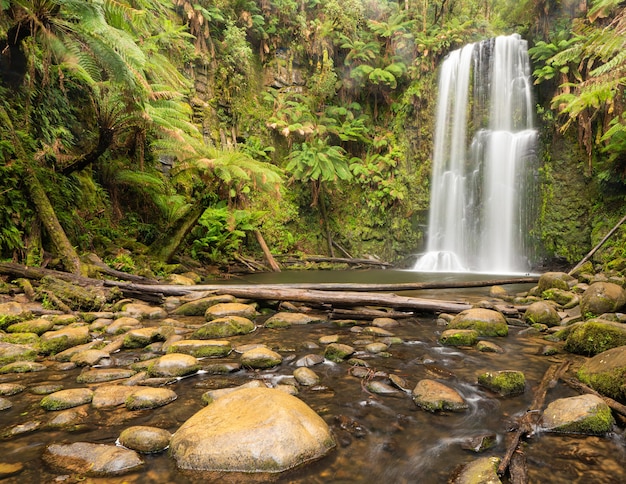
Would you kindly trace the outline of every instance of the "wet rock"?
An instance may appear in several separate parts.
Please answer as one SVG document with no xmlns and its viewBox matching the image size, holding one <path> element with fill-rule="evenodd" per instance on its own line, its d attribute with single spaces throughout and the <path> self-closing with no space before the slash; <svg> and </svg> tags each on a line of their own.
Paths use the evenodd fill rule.
<svg viewBox="0 0 626 484">
<path fill-rule="evenodd" d="M 23 470 L 25 466 L 21 463 L 14 463 L 0 462 L 0 479 L 4 479 L 10 477 L 20 474 Z"/>
<path fill-rule="evenodd" d="M 375 318 L 372 322 L 372 326 L 381 328 L 386 329 L 394 328 L 398 326 L 399 326 L 399 322 L 395 319 L 386 317 L 378 317 L 380 318 Z"/>
<path fill-rule="evenodd" d="M 34 386 L 29 389 L 30 393 L 37 395 L 47 395 L 64 389 L 63 384 L 52 383 L 43 384 Z"/>
<path fill-rule="evenodd" d="M 103 369 L 90 369 L 82 372 L 76 379 L 78 383 L 89 384 L 106 382 L 128 378 L 134 375 L 136 371 L 131 369 L 119 368 L 107 368 Z"/>
<path fill-rule="evenodd" d="M 544 429 L 551 431 L 569 433 L 596 434 L 605 434 L 611 430 L 614 422 L 611 410 L 607 404 L 599 396 L 588 394 L 555 400 L 549 404 L 544 411 L 541 424 Z"/>
<path fill-rule="evenodd" d="M 131 317 L 139 319 L 161 319 L 167 317 L 167 312 L 163 308 L 151 306 L 143 303 L 130 303 L 123 305 L 122 310 L 125 315 Z"/>
<path fill-rule="evenodd" d="M 314 411 L 298 398 L 273 389 L 254 388 L 239 390 L 218 399 L 186 421 L 172 437 L 170 451 L 179 468 L 194 470 L 251 472 L 281 472 L 322 457 L 335 447 L 335 442 L 328 426 Z"/>
<path fill-rule="evenodd" d="M 497 473 L 497 469 L 500 463 L 500 459 L 496 457 L 484 457 L 475 460 L 461 467 L 448 482 L 451 484 L 501 484 L 501 481 Z"/>
<path fill-rule="evenodd" d="M 324 362 L 324 357 L 318 354 L 307 354 L 301 358 L 296 361 L 295 364 L 298 367 L 310 367 Z"/>
<path fill-rule="evenodd" d="M 84 404 L 91 403 L 93 396 L 93 391 L 87 388 L 77 388 L 75 389 L 68 389 L 55 392 L 44 397 L 40 402 L 40 406 L 46 410 L 53 411 L 62 410 L 79 406 Z"/>
<path fill-rule="evenodd" d="M 476 344 L 476 350 L 487 353 L 505 353 L 504 349 L 498 345 L 490 341 L 482 340 Z"/>
<path fill-rule="evenodd" d="M 2 411 L 10 409 L 13 405 L 13 403 L 8 399 L 4 397 L 0 397 L 0 411 Z"/>
<path fill-rule="evenodd" d="M 84 423 L 88 416 L 88 412 L 83 408 L 70 408 L 72 409 L 63 410 L 58 412 L 50 419 L 46 425 L 47 428 L 56 429 L 63 429 L 68 431 L 79 430 L 84 427 Z"/>
<path fill-rule="evenodd" d="M 497 443 L 497 435 L 494 433 L 489 433 L 467 438 L 461 442 L 461 448 L 466 450 L 470 450 L 477 453 L 482 452 L 491 448 Z"/>
<path fill-rule="evenodd" d="M 561 289 L 567 291 L 570 289 L 570 285 L 573 285 L 577 282 L 575 278 L 563 272 L 546 272 L 540 276 L 538 283 L 538 292 L 540 296 L 545 291 L 552 288 Z"/>
<path fill-rule="evenodd" d="M 157 327 L 147 327 L 143 328 L 132 329 L 126 332 L 123 341 L 123 347 L 128 348 L 142 348 L 154 342 L 161 340 L 161 341 L 165 340 Z"/>
<path fill-rule="evenodd" d="M 210 374 L 226 374 L 235 372 L 241 370 L 241 364 L 236 362 L 220 362 L 216 363 L 204 364 L 202 367 L 203 370 Z"/>
<path fill-rule="evenodd" d="M 333 343 L 337 343 L 340 339 L 339 335 L 335 334 L 331 335 L 326 335 L 319 338 L 318 342 L 322 345 L 327 345 Z"/>
<path fill-rule="evenodd" d="M 183 376 L 197 372 L 200 368 L 200 366 L 197 359 L 193 356 L 180 353 L 171 353 L 158 358 L 148 366 L 147 371 L 150 377 L 178 377 Z"/>
<path fill-rule="evenodd" d="M 218 303 L 208 308 L 205 313 L 205 318 L 208 322 L 216 319 L 225 318 L 228 316 L 236 316 L 244 318 L 251 319 L 257 316 L 256 308 L 252 305 L 240 303 Z"/>
<path fill-rule="evenodd" d="M 105 328 L 105 333 L 111 335 L 117 335 L 125 333 L 133 329 L 137 329 L 141 328 L 141 324 L 139 320 L 133 317 L 124 316 L 115 320 L 109 325 Z"/>
<path fill-rule="evenodd" d="M 143 465 L 143 461 L 135 451 L 119 447 L 114 445 L 98 444 L 83 442 L 78 442 L 70 444 L 52 444 L 47 447 L 43 455 L 44 462 L 55 468 L 92 477 L 107 477 L 121 475 L 137 469 Z"/>
<path fill-rule="evenodd" d="M 320 381 L 320 377 L 315 372 L 310 369 L 306 367 L 301 367 L 294 370 L 293 375 L 298 383 L 305 386 L 312 386 L 317 385 Z"/>
<path fill-rule="evenodd" d="M 26 388 L 24 385 L 16 383 L 0 383 L 0 395 L 5 396 L 9 396 L 17 394 L 23 392 Z"/>
<path fill-rule="evenodd" d="M 255 324 L 249 319 L 245 317 L 233 315 L 223 317 L 214 319 L 200 327 L 194 332 L 192 337 L 195 339 L 208 339 L 225 338 L 233 336 L 247 334 L 253 332 L 256 328 Z"/>
<path fill-rule="evenodd" d="M 624 384 L 624 376 L 626 373 L 626 346 L 621 346 L 616 348 L 610 349 L 595 356 L 585 362 L 580 368 L 577 373 L 578 378 L 584 383 L 590 386 L 597 391 L 618 401 L 626 402 L 626 387 Z"/>
<path fill-rule="evenodd" d="M 0 334 L 0 341 L 12 344 L 18 344 L 30 346 L 34 348 L 39 342 L 39 336 L 34 333 L 11 333 L 7 334 Z"/>
<path fill-rule="evenodd" d="M 542 293 L 544 298 L 555 302 L 564 308 L 570 308 L 579 303 L 579 299 L 577 295 L 573 292 L 555 288 L 546 290 Z"/>
<path fill-rule="evenodd" d="M 313 323 L 323 322 L 325 320 L 320 316 L 294 312 L 279 312 L 269 318 L 265 321 L 265 327 L 270 328 L 287 328 L 293 325 L 305 325 Z"/>
<path fill-rule="evenodd" d="M 83 344 L 74 346 L 67 349 L 58 353 L 53 356 L 54 360 L 62 362 L 69 362 L 74 355 L 83 351 L 91 349 L 97 346 L 99 342 L 93 341 Z"/>
<path fill-rule="evenodd" d="M 40 338 L 40 352 L 44 354 L 55 354 L 75 346 L 87 343 L 91 339 L 88 326 L 81 326 L 77 327 L 67 327 L 59 330 L 45 332 Z"/>
<path fill-rule="evenodd" d="M 412 393 L 413 399 L 416 405 L 423 409 L 431 412 L 442 411 L 448 411 L 457 412 L 466 410 L 468 405 L 460 394 L 454 389 L 444 384 L 434 380 L 424 379 L 418 382 Z"/>
<path fill-rule="evenodd" d="M 19 303 L 11 300 L 10 302 L 0 303 L 0 330 L 4 329 L 12 324 L 28 319 L 32 318 L 32 312 Z"/>
<path fill-rule="evenodd" d="M 256 368 L 260 369 L 269 368 L 279 365 L 283 359 L 281 355 L 265 347 L 261 347 L 253 349 L 247 351 L 241 355 L 241 365 L 251 368 Z"/>
<path fill-rule="evenodd" d="M 25 373 L 42 371 L 46 369 L 45 365 L 41 363 L 30 361 L 17 361 L 0 367 L 0 374 L 15 373 Z"/>
<path fill-rule="evenodd" d="M 125 402 L 126 408 L 129 410 L 141 410 L 157 408 L 168 404 L 177 399 L 177 394 L 172 390 L 164 388 L 156 388 L 146 387 L 134 391 L 128 396 Z"/>
<path fill-rule="evenodd" d="M 231 353 L 232 349 L 230 342 L 223 340 L 210 340 L 202 339 L 200 340 L 181 340 L 171 344 L 168 348 L 168 353 L 180 353 L 192 355 L 197 358 L 212 357 L 224 357 Z"/>
<path fill-rule="evenodd" d="M 259 380 L 252 380 L 236 387 L 222 388 L 214 390 L 210 390 L 204 393 L 201 398 L 203 402 L 207 405 L 220 398 L 230 394 L 236 391 L 246 388 L 268 388 L 266 384 Z"/>
<path fill-rule="evenodd" d="M 0 342 L 0 365 L 5 365 L 17 361 L 33 360 L 37 357 L 37 352 L 29 346 Z"/>
<path fill-rule="evenodd" d="M 133 426 L 122 431 L 118 439 L 120 444 L 125 447 L 141 453 L 154 453 L 163 451 L 168 447 L 172 434 L 167 430 L 155 427 L 145 426 Z"/>
<path fill-rule="evenodd" d="M 565 350 L 573 353 L 593 356 L 612 348 L 626 345 L 626 325 L 620 323 L 598 319 L 593 319 L 575 326 L 569 333 L 566 340 Z"/>
<path fill-rule="evenodd" d="M 24 434 L 31 433 L 41 428 L 42 422 L 37 420 L 33 420 L 25 423 L 21 424 L 14 425 L 2 432 L 1 436 L 5 438 L 11 438 L 19 436 Z"/>
<path fill-rule="evenodd" d="M 506 290 L 503 286 L 495 285 L 496 286 L 491 286 L 489 290 L 489 296 L 492 298 L 496 298 L 505 300 L 510 298 L 509 297 L 508 292 Z"/>
<path fill-rule="evenodd" d="M 213 306 L 219 303 L 230 303 L 235 302 L 235 297 L 231 295 L 214 295 L 212 296 L 204 297 L 194 300 L 186 302 L 181 305 L 172 312 L 176 315 L 193 316 L 203 316 L 209 307 Z"/>
<path fill-rule="evenodd" d="M 461 312 L 450 321 L 449 325 L 449 329 L 472 329 L 478 332 L 480 336 L 508 336 L 508 328 L 505 317 L 499 312 L 494 310 L 481 308 L 473 308 Z"/>
<path fill-rule="evenodd" d="M 521 394 L 525 391 L 525 377 L 523 372 L 514 370 L 502 370 L 504 371 L 487 372 L 483 373 L 478 376 L 478 383 L 482 386 L 502 396 L 509 396 Z"/>
<path fill-rule="evenodd" d="M 126 400 L 136 389 L 135 387 L 123 385 L 105 385 L 95 388 L 91 404 L 95 408 L 102 408 L 119 406 L 124 404 Z"/>
<path fill-rule="evenodd" d="M 386 352 L 389 348 L 390 347 L 386 344 L 381 342 L 375 342 L 365 345 L 365 350 L 369 353 L 375 354 L 379 354 L 383 352 Z"/>
<path fill-rule="evenodd" d="M 327 359 L 331 361 L 337 362 L 341 362 L 346 358 L 350 356 L 355 352 L 354 348 L 348 345 L 343 344 L 339 343 L 330 343 L 326 348 L 324 354 Z"/>
<path fill-rule="evenodd" d="M 372 380 L 366 383 L 366 389 L 370 392 L 376 394 L 388 396 L 399 396 L 403 394 L 396 388 L 390 385 L 379 380 Z"/>
<path fill-rule="evenodd" d="M 390 374 L 389 379 L 394 386 L 399 389 L 405 392 L 410 392 L 410 390 L 409 383 L 403 378 L 399 376 L 394 374 Z"/>
<path fill-rule="evenodd" d="M 375 326 L 367 326 L 362 329 L 362 334 L 367 335 L 369 335 L 379 337 L 386 337 L 393 336 L 392 332 L 384 328 Z"/>
<path fill-rule="evenodd" d="M 472 346 L 477 343 L 479 334 L 476 330 L 470 329 L 447 329 L 440 334 L 439 341 L 442 345 L 451 346 Z"/>
<path fill-rule="evenodd" d="M 55 325 L 51 320 L 41 319 L 28 320 L 13 324 L 6 328 L 6 331 L 10 333 L 34 333 L 40 335 L 51 329 Z"/>
<path fill-rule="evenodd" d="M 626 293 L 622 287 L 616 284 L 608 282 L 595 282 L 589 286 L 587 290 L 583 293 L 580 304 L 581 314 L 586 317 L 602 315 L 604 313 L 610 313 L 619 311 L 626 303 Z"/>
<path fill-rule="evenodd" d="M 549 303 L 543 301 L 539 301 L 529 305 L 524 314 L 524 320 L 529 324 L 543 324 L 549 327 L 560 325 L 561 319 L 555 308 Z"/>
<path fill-rule="evenodd" d="M 69 360 L 74 363 L 78 366 L 93 366 L 99 364 L 104 364 L 106 360 L 110 360 L 110 354 L 106 351 L 95 349 L 90 349 L 81 351 L 74 354 Z"/>
</svg>

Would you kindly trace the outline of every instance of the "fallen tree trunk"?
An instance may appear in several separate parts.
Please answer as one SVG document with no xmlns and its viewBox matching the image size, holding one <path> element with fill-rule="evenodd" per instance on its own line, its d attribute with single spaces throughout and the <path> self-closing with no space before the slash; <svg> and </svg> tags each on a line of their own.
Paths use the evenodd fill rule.
<svg viewBox="0 0 626 484">
<path fill-rule="evenodd" d="M 606 242 L 617 230 L 626 220 L 626 216 L 624 216 L 605 236 L 583 259 L 570 270 L 568 274 L 571 275 L 594 255 Z"/>
<path fill-rule="evenodd" d="M 472 307 L 469 303 L 399 296 L 395 294 L 384 294 L 342 291 L 343 292 L 299 289 L 262 286 L 221 285 L 203 286 L 144 285 L 114 281 L 104 281 L 105 285 L 118 287 L 124 294 L 136 297 L 143 293 L 150 294 L 160 294 L 164 296 L 180 296 L 202 289 L 217 294 L 228 294 L 241 298 L 261 300 L 274 300 L 324 304 L 340 306 L 377 306 L 407 309 L 430 312 L 446 312 L 457 313 Z"/>
</svg>

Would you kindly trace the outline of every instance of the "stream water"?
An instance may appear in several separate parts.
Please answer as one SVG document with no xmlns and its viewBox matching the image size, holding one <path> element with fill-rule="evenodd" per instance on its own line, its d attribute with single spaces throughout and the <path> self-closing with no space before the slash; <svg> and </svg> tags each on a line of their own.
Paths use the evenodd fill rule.
<svg viewBox="0 0 626 484">
<path fill-rule="evenodd" d="M 566 357 L 572 360 L 574 369 L 582 358 L 560 353 L 552 356 L 542 356 L 545 339 L 518 334 L 523 328 L 512 326 L 508 338 L 491 338 L 505 350 L 504 354 L 482 353 L 475 349 L 442 347 L 436 339 L 442 330 L 433 315 L 421 314 L 399 320 L 400 325 L 391 331 L 404 342 L 390 345 L 388 357 L 369 355 L 363 350 L 364 344 L 373 340 L 350 327 L 340 327 L 333 321 L 277 330 L 262 328 L 263 316 L 257 320 L 258 330 L 250 334 L 228 338 L 234 346 L 261 342 L 281 353 L 285 359 L 278 368 L 260 371 L 241 370 L 224 376 L 203 372 L 180 380 L 170 386 L 178 395 L 178 399 L 169 405 L 151 410 L 131 412 L 124 408 L 100 410 L 85 405 L 85 423 L 72 431 L 46 429 L 45 424 L 53 416 L 38 406 L 42 397 L 27 390 L 12 400 L 15 406 L 0 413 L 0 428 L 33 422 L 44 423 L 37 430 L 0 441 L 0 462 L 24 462 L 25 470 L 18 476 L 1 481 L 9 483 L 43 482 L 78 482 L 75 476 L 65 476 L 47 467 L 40 458 L 44 447 L 51 442 L 76 442 L 113 443 L 124 428 L 135 425 L 151 425 L 174 431 L 188 418 L 203 407 L 200 395 L 210 389 L 233 386 L 259 378 L 271 385 L 290 380 L 297 359 L 312 353 L 323 354 L 322 336 L 338 334 L 341 342 L 352 345 L 370 366 L 372 379 L 376 371 L 403 377 L 411 389 L 423 378 L 437 379 L 458 390 L 471 405 L 467 412 L 434 414 L 418 409 L 407 392 L 391 396 L 373 394 L 367 390 L 363 379 L 352 376 L 350 364 L 326 362 L 310 367 L 322 378 L 319 386 L 300 388 L 299 397 L 323 417 L 332 428 L 337 440 L 337 449 L 321 460 L 275 478 L 279 483 L 445 483 L 457 466 L 485 455 L 504 456 L 506 440 L 515 418 L 525 412 L 533 398 L 533 392 L 548 367 Z M 626 483 L 626 451 L 623 429 L 616 426 L 613 434 L 603 437 L 536 433 L 525 446 L 531 483 Z M 89 483 L 187 483 L 208 482 L 180 473 L 165 452 L 146 456 L 144 470 L 116 478 L 88 478 Z M 527 381 L 526 392 L 521 396 L 501 398 L 479 387 L 476 382 L 478 374 L 486 370 L 523 370 Z M 28 387 L 51 383 L 61 384 L 66 388 L 79 387 L 76 381 L 80 368 L 60 371 L 52 363 L 48 370 L 32 373 L 1 375 L 0 382 L 18 382 Z M 332 282 L 410 282 L 422 276 L 415 273 L 395 271 L 332 273 Z M 470 301 L 488 299 L 488 288 L 458 291 L 421 291 L 419 296 Z M 462 448 L 469 438 L 494 433 L 496 445 L 480 454 Z M 113 355 L 114 363 L 121 366 L 145 357 L 145 350 L 123 350 Z M 560 382 L 548 392 L 546 402 L 576 393 Z M 309 273 L 298 282 L 329 281 L 331 273 Z M 204 323 L 202 317 L 176 318 L 189 329 Z M 284 275 L 264 275 L 247 281 L 278 283 Z M 234 352 L 218 361 L 238 362 L 239 355 Z M 219 360 L 202 360 L 207 365 Z M 235 482 L 250 482 L 246 477 Z"/>
</svg>

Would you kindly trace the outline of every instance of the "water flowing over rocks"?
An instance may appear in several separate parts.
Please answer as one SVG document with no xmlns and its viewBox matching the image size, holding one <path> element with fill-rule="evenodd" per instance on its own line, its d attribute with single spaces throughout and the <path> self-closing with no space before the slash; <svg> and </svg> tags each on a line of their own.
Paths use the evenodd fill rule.
<svg viewBox="0 0 626 484">
<path fill-rule="evenodd" d="M 327 424 L 309 407 L 297 398 L 272 389 L 252 388 L 238 390 L 218 399 L 186 421 L 171 438 L 170 452 L 179 467 L 192 470 L 254 472 L 280 472 L 326 455 L 336 444 Z"/>
<path fill-rule="evenodd" d="M 159 307 L 129 299 L 89 312 L 82 309 L 69 314 L 49 313 L 33 302 L 9 304 L 10 297 L 0 295 L 0 407 L 4 425 L 0 438 L 13 450 L 0 465 L 23 482 L 53 482 L 52 468 L 75 478 L 128 475 L 128 482 L 138 482 L 149 474 L 155 483 L 175 482 L 191 468 L 203 479 L 224 477 L 220 472 L 265 474 L 288 471 L 286 479 L 297 484 L 314 481 L 421 482 L 425 473 L 432 473 L 432 482 L 500 482 L 508 477 L 494 470 L 505 451 L 511 429 L 526 428 L 518 422 L 528 414 L 540 418 L 523 437 L 530 439 L 522 451 L 530 454 L 528 471 L 536 482 L 544 455 L 567 456 L 557 483 L 573 482 L 581 468 L 569 463 L 578 456 L 570 451 L 572 434 L 589 448 L 602 446 L 593 473 L 609 467 L 613 475 L 626 479 L 626 461 L 610 446 L 623 444 L 623 418 L 618 405 L 626 403 L 626 316 L 618 312 L 623 291 L 588 277 L 572 278 L 560 272 L 540 277 L 540 285 L 522 293 L 487 289 L 463 312 L 382 317 L 390 308 L 358 308 L 347 316 L 329 308 L 322 294 L 319 307 L 246 298 L 246 304 L 232 296 L 198 291 L 188 295 L 167 297 Z M 564 360 L 572 364 L 567 377 L 555 378 L 538 410 L 527 407 L 547 366 Z M 611 292 L 612 304 L 581 303 L 591 293 L 605 301 Z M 34 468 L 14 466 L 19 459 L 36 461 Z M 36 443 L 37 450 L 21 451 L 22 441 Z M 571 385 L 573 376 L 589 387 L 581 390 Z M 436 472 L 427 466 L 442 461 Z M 151 454 L 144 463 L 137 453 Z M 597 391 L 602 397 L 576 392 Z"/>
</svg>

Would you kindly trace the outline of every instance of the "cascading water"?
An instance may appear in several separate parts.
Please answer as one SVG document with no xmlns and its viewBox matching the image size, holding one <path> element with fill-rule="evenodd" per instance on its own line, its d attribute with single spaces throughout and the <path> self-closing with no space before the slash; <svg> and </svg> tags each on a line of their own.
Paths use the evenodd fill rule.
<svg viewBox="0 0 626 484">
<path fill-rule="evenodd" d="M 527 44 L 516 33 L 468 45 L 449 54 L 441 66 L 434 149 L 427 250 L 412 269 L 416 271 L 514 273 L 529 271 L 526 232 L 531 225 L 531 201 L 537 133 L 533 126 L 533 106 Z"/>
</svg>

